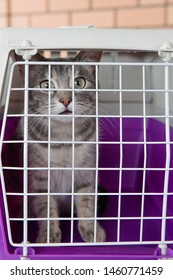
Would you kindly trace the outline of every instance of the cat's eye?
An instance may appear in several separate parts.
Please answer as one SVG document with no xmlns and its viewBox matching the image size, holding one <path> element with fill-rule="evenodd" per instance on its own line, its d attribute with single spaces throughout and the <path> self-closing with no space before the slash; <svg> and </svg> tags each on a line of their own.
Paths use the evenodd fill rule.
<svg viewBox="0 0 173 280">
<path fill-rule="evenodd" d="M 76 79 L 75 77 L 74 84 L 75 89 L 80 89 L 84 88 L 86 84 L 86 80 L 82 77 L 77 77 Z"/>
<path fill-rule="evenodd" d="M 51 89 L 55 88 L 55 86 L 53 82 L 51 81 L 49 86 L 49 80 L 45 80 L 41 82 L 40 83 L 40 88 L 45 89 L 47 89 L 51 88 Z"/>
</svg>

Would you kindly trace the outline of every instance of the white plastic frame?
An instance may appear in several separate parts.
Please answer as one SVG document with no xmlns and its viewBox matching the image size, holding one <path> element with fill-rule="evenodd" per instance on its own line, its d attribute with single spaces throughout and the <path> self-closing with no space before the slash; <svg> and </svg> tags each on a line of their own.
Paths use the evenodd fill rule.
<svg viewBox="0 0 173 280">
<path fill-rule="evenodd" d="M 127 245 L 154 244 L 158 243 L 161 245 L 172 244 L 173 240 L 165 241 L 166 223 L 166 219 L 173 219 L 172 215 L 166 218 L 167 202 L 168 195 L 173 195 L 173 193 L 168 192 L 169 171 L 173 169 L 170 165 L 170 144 L 173 144 L 170 140 L 170 121 L 173 116 L 170 115 L 169 104 L 169 93 L 173 93 L 173 90 L 169 88 L 169 67 L 173 67 L 173 63 L 119 63 L 111 62 L 91 63 L 83 62 L 83 65 L 94 65 L 96 70 L 96 87 L 94 91 L 96 92 L 96 115 L 92 115 L 87 117 L 96 117 L 96 141 L 90 143 L 96 143 L 96 167 L 91 169 L 96 170 L 95 191 L 95 217 L 93 218 L 95 222 L 95 233 L 96 231 L 96 220 L 101 220 L 108 219 L 117 220 L 117 238 L 116 242 L 107 242 L 99 243 L 99 245 Z M 32 62 L 27 60 L 24 62 L 20 62 L 13 63 L 10 69 L 9 81 L 1 133 L 0 153 L 2 150 L 3 143 L 13 143 L 13 141 L 4 141 L 4 135 L 7 117 L 24 117 L 24 140 L 19 142 L 24 145 L 24 164 L 23 168 L 3 167 L 1 161 L 1 179 L 9 239 L 10 243 L 14 246 L 23 247 L 23 255 L 27 256 L 28 247 L 51 246 L 61 245 L 49 243 L 49 233 L 47 237 L 48 242 L 46 244 L 34 243 L 28 243 L 27 232 L 27 223 L 34 218 L 28 218 L 27 207 L 27 199 L 28 195 L 48 195 L 48 208 L 49 210 L 50 195 L 56 195 L 50 192 L 50 170 L 57 169 L 64 169 L 66 168 L 50 167 L 50 159 L 48 162 L 48 168 L 39 168 L 48 170 L 48 194 L 27 193 L 27 172 L 32 169 L 27 166 L 27 145 L 32 142 L 28 138 L 27 132 L 28 124 L 28 93 L 30 90 L 28 83 L 28 69 L 29 65 L 36 65 L 47 64 L 49 71 L 49 77 L 50 79 L 52 65 L 64 64 L 72 66 L 72 79 L 74 76 L 74 66 L 82 63 L 75 63 L 63 62 Z M 105 49 L 142 50 L 153 51 L 158 50 L 172 33 L 172 31 L 164 31 L 160 37 L 160 32 L 155 31 L 155 36 L 153 36 L 153 31 L 145 31 L 139 39 L 138 35 L 142 33 L 141 31 L 127 31 L 133 40 L 128 40 L 126 31 L 100 30 L 92 29 L 88 30 L 78 29 L 70 30 L 72 37 L 76 36 L 85 36 L 85 45 L 78 45 L 74 43 L 69 44 L 70 40 L 59 40 L 58 47 L 62 49 L 70 48 L 75 49 L 80 48 L 89 48 L 94 49 L 98 48 Z M 122 167 L 123 150 L 122 149 L 123 142 L 122 137 L 122 122 L 123 118 L 143 118 L 144 136 L 144 141 L 138 142 L 144 145 L 144 157 L 143 168 L 135 168 L 135 170 L 142 170 L 143 174 L 142 193 L 121 193 L 122 181 L 122 170 L 134 170 L 134 168 L 126 168 Z M 162 216 L 158 217 L 152 217 L 152 219 L 162 219 L 161 241 L 144 241 L 142 237 L 143 225 L 143 220 L 147 219 L 144 215 L 144 197 L 151 194 L 145 192 L 145 176 L 147 170 L 165 170 L 164 193 L 151 193 L 154 195 L 164 195 L 162 211 Z M 120 121 L 120 141 L 112 142 L 105 142 L 108 144 L 120 144 L 120 166 L 117 168 L 102 168 L 98 167 L 98 144 L 106 144 L 102 141 L 98 140 L 98 121 L 100 117 L 112 118 L 119 117 Z M 119 190 L 118 213 L 118 217 L 97 217 L 97 189 L 98 181 L 97 170 L 119 170 Z M 142 69 L 142 89 L 125 89 L 126 92 L 141 92 L 143 96 L 143 112 L 139 115 L 123 115 L 122 108 L 122 66 L 140 66 Z M 157 66 L 164 67 L 165 79 L 165 88 L 157 91 L 164 92 L 165 100 L 165 111 L 164 115 L 154 114 L 146 115 L 146 93 L 151 92 L 156 90 L 145 88 L 146 66 Z M 119 69 L 119 89 L 98 89 L 98 65 L 117 66 Z M 104 115 L 99 114 L 98 105 L 98 93 L 106 90 L 113 93 L 118 92 L 120 97 L 119 103 L 120 105 L 120 113 L 112 115 Z M 20 169 L 24 170 L 24 193 L 6 193 L 5 184 L 3 174 L 3 169 Z M 159 118 L 165 118 L 165 123 L 166 141 L 150 142 L 146 141 L 146 119 L 150 117 Z M 166 145 L 166 157 L 165 168 L 146 168 L 147 153 L 146 144 L 162 144 Z M 124 195 L 135 195 L 142 195 L 141 212 L 141 217 L 121 217 L 120 211 L 121 205 L 121 197 Z M 119 236 L 120 232 L 120 221 L 124 219 L 140 219 L 140 237 L 138 241 L 121 241 Z M 24 198 L 24 217 L 20 219 L 9 217 L 7 199 L 7 195 L 22 195 Z M 21 90 L 25 92 L 24 110 L 24 114 L 8 114 L 8 109 L 11 91 Z M 29 37 L 33 43 L 33 47 L 41 49 L 45 48 L 52 49 L 53 47 L 52 34 L 58 33 L 58 36 L 65 38 L 67 30 L 53 30 L 50 35 L 51 40 L 47 40 L 47 45 L 43 44 L 43 33 L 39 37 L 40 43 L 37 42 L 36 35 L 41 30 L 35 30 L 34 35 Z M 13 243 L 10 226 L 12 220 L 24 220 L 23 237 L 23 244 L 18 244 Z M 12 88 L 12 80 L 15 67 L 20 64 L 25 66 L 25 83 L 24 88 Z M 65 193 L 64 195 L 72 195 L 71 218 L 65 218 L 71 220 L 71 241 L 67 243 L 62 244 L 66 246 L 83 245 L 81 246 L 97 245 L 96 240 L 96 234 L 95 234 L 93 243 L 82 243 L 77 242 L 73 243 L 73 221 L 81 218 L 73 218 L 73 210 L 74 196 L 79 194 L 74 193 L 74 183 L 72 183 L 72 193 Z M 50 139 L 50 119 L 53 115 L 50 112 L 50 89 L 49 92 L 49 115 L 39 115 L 48 117 L 49 121 L 48 146 L 48 155 L 50 155 L 50 144 L 53 143 Z M 72 155 L 74 155 L 74 144 L 82 142 L 74 141 L 74 121 L 75 117 L 82 116 L 73 114 L 72 117 L 73 136 L 71 141 L 65 143 L 72 143 Z M 13 35 L 12 39 L 9 43 L 11 50 L 15 44 L 20 46 L 20 40 L 14 42 Z M 72 167 L 67 169 L 72 171 L 72 178 L 74 178 L 74 173 L 75 169 L 79 170 L 81 168 L 75 168 L 73 159 Z M 48 228 L 50 219 L 48 210 L 48 217 L 42 220 L 47 220 Z M 124 142 L 127 144 L 136 144 L 136 140 L 132 142 Z M 95 36 L 99 42 L 99 47 L 96 43 Z M 111 192 L 106 195 L 118 195 Z M 23 30 L 18 30 L 20 36 Z M 71 89 L 74 97 L 74 87 Z M 86 45 L 86 38 L 90 39 Z M 9 29 L 7 34 L 12 34 Z M 1 80 L 1 85 L 5 82 Z M 90 168 L 82 168 L 86 170 Z M 116 41 L 119 37 L 119 42 Z M 37 117 L 38 115 L 31 115 Z M 4 73 L 1 77 L 4 77 Z"/>
</svg>

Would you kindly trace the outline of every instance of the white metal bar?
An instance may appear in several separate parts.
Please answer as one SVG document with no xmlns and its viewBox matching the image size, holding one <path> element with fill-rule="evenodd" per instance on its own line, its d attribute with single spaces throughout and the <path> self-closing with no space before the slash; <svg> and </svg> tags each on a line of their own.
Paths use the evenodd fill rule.
<svg viewBox="0 0 173 280">
<path fill-rule="evenodd" d="M 144 210 L 144 206 L 145 190 L 146 176 L 146 172 L 147 154 L 147 147 L 146 142 L 147 144 L 146 133 L 146 117 L 145 119 L 146 113 L 146 94 L 145 89 L 146 85 L 145 72 L 145 66 L 143 66 L 142 71 L 143 90 L 143 116 L 144 114 L 143 123 L 143 135 L 144 145 L 143 143 L 144 152 L 143 171 L 142 191 L 141 204 L 141 213 L 140 230 L 140 241 L 142 241 L 143 232 L 143 228 Z"/>
<path fill-rule="evenodd" d="M 74 82 L 75 72 L 74 65 L 72 65 L 72 100 L 73 104 L 72 109 L 72 160 L 71 158 L 72 167 L 71 172 L 72 170 L 71 176 L 72 180 L 71 191 L 71 230 L 70 241 L 73 245 L 74 235 L 74 197 L 75 191 L 74 187 L 75 173 L 75 96 L 74 92 L 75 88 Z"/>
<path fill-rule="evenodd" d="M 99 141 L 99 144 L 109 145 L 110 144 L 119 145 L 121 143 L 131 145 L 144 144 L 144 142 L 142 141 L 135 142 L 133 141 L 131 142 L 127 141 L 119 142 L 121 141 L 114 142 L 116 141 Z M 168 142 L 166 141 L 154 141 L 156 142 L 151 141 L 147 141 L 146 145 L 150 144 L 154 145 L 163 144 L 173 144 L 173 141 Z M 50 141 L 50 144 L 72 144 L 72 141 Z M 40 143 L 44 144 L 48 144 L 48 141 L 38 141 L 28 140 L 27 143 L 34 143 L 38 144 Z M 7 140 L 8 141 L 3 141 L 3 143 L 19 143 L 21 144 L 25 142 L 23 140 L 19 141 Z M 87 142 L 81 141 L 75 141 L 75 144 L 83 144 Z M 88 141 L 87 144 L 96 144 L 96 141 Z"/>
<path fill-rule="evenodd" d="M 143 89 L 139 88 L 140 89 L 128 89 L 125 88 L 121 90 L 124 92 L 125 92 L 141 94 L 143 93 Z M 116 95 L 117 91 L 119 94 L 119 89 L 113 88 L 114 89 L 106 88 L 100 88 L 102 89 L 98 89 L 98 93 L 103 92 L 108 92 L 115 93 Z M 153 92 L 155 93 L 160 92 L 164 94 L 164 89 L 156 89 L 158 88 L 152 89 L 153 88 L 149 89 L 145 89 L 146 93 L 150 93 Z M 59 88 L 57 89 L 52 89 L 52 92 L 65 91 L 69 91 L 73 89 L 69 88 Z M 76 92 L 89 92 L 92 90 L 90 89 L 75 89 Z M 22 88 L 11 88 L 11 91 L 24 91 L 24 88 L 20 87 Z M 42 91 L 42 89 L 40 88 L 34 88 L 35 91 Z M 33 88 L 29 88 L 28 86 L 28 91 L 33 91 Z M 49 89 L 44 89 L 45 92 L 49 92 Z M 173 92 L 173 89 L 169 89 L 168 92 Z M 92 89 L 93 92 L 96 92 L 96 89 Z"/>
<path fill-rule="evenodd" d="M 45 221 L 49 220 L 50 221 L 55 220 L 59 221 L 60 220 L 66 221 L 67 220 L 71 221 L 71 217 L 68 217 L 64 218 L 60 217 L 60 218 L 28 218 L 27 221 Z M 118 220 L 118 217 L 98 217 L 97 219 L 101 221 L 103 220 L 107 221 L 109 219 L 110 221 L 114 221 Z M 153 216 L 146 216 L 145 215 L 144 220 L 161 220 L 162 218 L 163 217 Z M 128 217 L 121 217 L 121 220 L 129 220 L 133 221 L 134 220 L 139 220 L 139 222 L 141 218 L 140 216 L 136 217 L 130 217 L 126 216 Z M 83 220 L 88 220 L 88 217 L 74 217 L 73 219 L 74 221 Z M 22 221 L 25 219 L 19 218 L 10 218 L 10 221 Z M 171 220 L 172 220 L 173 216 L 169 216 L 168 219 Z M 92 217 L 89 219 L 95 221 L 95 217 Z M 93 242 L 95 242 L 94 240 Z"/>
<path fill-rule="evenodd" d="M 25 115 L 24 120 L 23 134 L 24 138 L 23 153 L 23 168 L 24 166 L 23 175 L 23 191 L 24 195 L 23 200 L 23 213 L 24 217 L 23 228 L 23 257 L 27 257 L 28 252 L 26 244 L 27 244 L 28 240 L 28 224 L 27 220 L 28 216 L 28 200 L 27 196 L 28 190 L 28 142 L 27 144 L 28 136 L 28 97 L 29 99 L 28 93 L 29 95 L 27 88 L 28 88 L 29 80 L 29 65 L 26 63 L 24 67 L 25 71 L 24 78 L 25 89 L 24 102 L 24 111 Z"/>
<path fill-rule="evenodd" d="M 86 167 L 87 168 L 81 167 L 78 168 L 74 167 L 75 168 L 70 167 L 50 167 L 50 170 L 82 170 L 96 170 L 96 168 L 92 168 Z M 154 167 L 156 168 L 151 167 L 153 168 L 145 168 L 145 170 L 156 171 L 169 171 L 173 170 L 173 168 L 169 168 L 165 167 L 164 168 L 160 168 Z M 10 170 L 23 170 L 26 168 L 22 167 L 14 167 L 8 166 L 10 167 L 3 166 L 3 169 Z M 133 167 L 135 168 L 122 167 L 121 169 L 122 171 L 125 170 L 137 170 L 142 171 L 144 170 L 142 166 L 142 168 Z M 28 167 L 27 170 L 47 170 L 47 167 Z M 120 170 L 118 167 L 112 168 L 113 167 L 108 168 L 104 167 L 100 167 L 97 169 L 101 171 L 106 170 Z"/>
<path fill-rule="evenodd" d="M 162 67 L 164 66 L 164 62 L 90 62 L 92 61 L 88 62 L 82 61 L 82 64 L 79 60 L 79 62 L 70 62 L 62 61 L 64 62 L 52 61 L 27 61 L 25 64 L 25 61 L 21 61 L 19 62 L 14 62 L 13 66 L 15 67 L 17 65 L 55 65 L 73 65 L 75 66 L 83 64 L 81 65 L 85 66 L 96 66 L 94 65 L 103 66 L 113 66 L 111 65 L 120 66 L 158 66 Z M 173 62 L 169 62 L 168 67 L 169 67 L 173 66 Z"/>
<path fill-rule="evenodd" d="M 122 119 L 126 119 L 131 118 L 129 119 L 134 119 L 136 118 L 141 119 L 143 118 L 142 114 L 140 115 L 131 115 L 127 114 L 129 115 L 124 115 L 123 114 Z M 167 117 L 163 114 L 164 115 L 158 114 L 149 115 L 151 114 L 145 116 L 146 119 L 153 118 L 161 118 L 163 119 Z M 119 115 L 113 114 L 115 115 L 111 115 L 107 114 L 108 115 L 98 114 L 99 118 L 119 118 Z M 23 114 L 7 114 L 8 117 L 24 117 L 27 115 Z M 57 115 L 53 115 L 39 114 L 39 117 L 56 117 L 58 120 L 58 116 Z M 29 117 L 38 117 L 38 115 L 34 114 L 28 114 Z M 86 116 L 82 115 L 75 115 L 75 117 L 79 117 L 83 118 Z M 87 117 L 94 118 L 96 117 L 93 115 L 87 115 Z M 63 115 L 63 119 L 64 117 L 68 117 L 69 119 L 69 115 Z M 173 117 L 173 115 L 169 115 L 170 119 L 172 119 Z"/>
<path fill-rule="evenodd" d="M 48 65 L 48 78 L 49 84 L 48 101 L 48 115 L 49 113 L 48 122 L 48 181 L 47 198 L 47 216 L 49 219 L 50 215 L 50 194 L 51 190 L 50 181 L 50 172 L 51 152 L 50 148 L 51 134 L 51 117 L 50 119 L 51 111 L 51 65 L 52 64 Z M 47 243 L 51 242 L 50 241 L 50 223 L 48 219 L 47 224 Z"/>
<path fill-rule="evenodd" d="M 122 146 L 123 137 L 122 132 L 123 134 L 122 127 L 122 90 L 122 67 L 120 64 L 119 69 L 119 90 L 120 88 L 119 97 L 119 119 L 120 137 L 120 155 L 119 172 L 119 185 L 118 208 L 118 213 L 117 230 L 117 242 L 121 241 L 120 240 L 120 229 L 121 221 L 120 223 L 121 213 L 121 197 L 122 179 L 122 174 L 123 154 L 123 144 Z"/>
<path fill-rule="evenodd" d="M 136 195 L 141 196 L 142 192 L 131 192 L 133 193 L 127 192 L 123 192 L 122 191 L 121 196 L 138 196 Z M 163 192 L 148 192 L 150 193 L 145 192 L 145 196 L 162 196 L 163 194 Z M 70 193 L 67 192 L 63 193 L 53 193 L 53 192 L 49 194 L 53 196 L 55 195 L 58 196 L 58 195 L 60 196 L 62 195 L 67 196 L 71 195 L 71 191 Z M 6 195 L 13 196 L 24 196 L 24 194 L 22 193 L 7 192 Z M 47 195 L 47 193 L 28 193 L 28 196 L 45 195 Z M 118 191 L 116 192 L 106 192 L 106 196 L 111 196 L 113 195 L 118 196 Z M 92 195 L 98 195 L 94 192 L 92 193 L 82 193 L 85 195 L 91 194 Z M 74 193 L 74 196 L 82 195 L 80 193 Z M 105 196 L 105 193 L 99 193 L 99 196 Z M 169 196 L 173 195 L 173 192 L 169 192 L 168 195 Z"/>
<path fill-rule="evenodd" d="M 96 124 L 96 158 L 96 164 L 95 181 L 95 202 L 94 207 L 95 205 L 94 214 L 94 219 L 95 217 L 94 224 L 94 242 L 96 242 L 97 236 L 97 211 L 98 191 L 98 176 L 99 158 L 99 126 L 98 111 L 99 107 L 98 109 L 98 67 L 96 64 L 95 69 L 95 77 L 96 99 L 96 114 L 95 118 Z"/>
<path fill-rule="evenodd" d="M 145 241 L 139 242 L 141 241 L 135 241 L 131 240 L 129 241 L 124 241 L 116 242 L 118 241 L 106 242 L 99 242 L 99 246 L 109 246 L 126 245 L 131 245 L 129 246 L 136 245 L 153 245 L 157 246 L 158 242 L 158 240 L 150 241 Z M 83 246 L 81 247 L 90 246 L 98 246 L 98 243 L 90 242 L 91 243 L 85 242 L 76 242 L 72 243 L 66 242 L 62 242 L 63 246 L 68 246 L 66 247 L 75 246 Z M 45 247 L 45 243 L 32 243 L 25 245 L 28 247 Z M 46 244 L 46 247 L 55 247 L 59 246 L 59 243 L 49 243 L 51 244 Z M 19 243 L 13 243 L 10 245 L 17 247 L 21 247 L 23 246 Z M 162 244 L 172 244 L 173 240 L 169 240 L 167 241 L 163 241 Z"/>
<path fill-rule="evenodd" d="M 165 107 L 165 117 L 166 115 L 165 124 L 165 136 L 167 144 L 166 145 L 166 159 L 165 166 L 166 170 L 165 171 L 164 184 L 163 197 L 162 216 L 161 236 L 161 242 L 165 241 L 166 235 L 166 227 L 167 209 L 167 198 L 169 181 L 170 165 L 170 153 L 171 155 L 170 146 L 170 128 L 169 109 L 169 92 L 167 91 L 169 88 L 169 69 L 167 61 L 165 64 Z"/>
</svg>

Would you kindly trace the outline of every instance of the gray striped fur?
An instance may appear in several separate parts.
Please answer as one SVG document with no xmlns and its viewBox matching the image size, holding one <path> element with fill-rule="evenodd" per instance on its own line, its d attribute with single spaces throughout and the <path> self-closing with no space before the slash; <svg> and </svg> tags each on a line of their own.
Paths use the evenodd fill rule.
<svg viewBox="0 0 173 280">
<path fill-rule="evenodd" d="M 84 118 L 76 117 L 74 121 L 75 132 L 74 137 L 76 141 L 85 141 L 85 144 L 75 144 L 74 149 L 74 167 L 95 167 L 96 161 L 96 149 L 95 144 L 87 144 L 88 141 L 95 141 L 96 137 L 96 127 L 95 118 L 90 118 L 86 116 L 88 115 L 94 115 L 96 111 L 96 93 L 91 90 L 95 88 L 95 66 L 82 66 L 82 61 L 99 61 L 101 57 L 101 52 L 97 51 L 82 51 L 74 58 L 61 60 L 64 61 L 69 61 L 69 65 L 51 65 L 51 80 L 54 84 L 56 90 L 52 92 L 50 96 L 51 100 L 50 109 L 52 115 L 57 115 L 50 119 L 50 140 L 57 142 L 50 145 L 50 166 L 53 167 L 71 168 L 73 160 L 72 157 L 72 144 L 66 144 L 65 141 L 72 141 L 73 136 L 72 127 L 72 116 L 66 118 L 59 114 L 64 110 L 64 106 L 60 101 L 61 98 L 72 98 L 72 72 L 71 61 L 80 61 L 81 65 L 74 67 L 74 77 L 81 77 L 85 78 L 86 82 L 85 88 L 92 91 L 74 91 L 74 98 L 68 106 L 69 111 L 74 107 L 74 113 L 80 115 L 86 115 Z M 49 97 L 48 93 L 42 90 L 33 90 L 40 87 L 40 82 L 48 79 L 48 66 L 44 65 L 29 66 L 29 87 L 34 88 L 29 93 L 29 114 L 38 114 L 39 117 L 29 117 L 29 121 L 28 138 L 36 142 L 28 144 L 29 167 L 48 167 L 48 143 L 38 143 L 37 141 L 48 141 L 48 118 L 39 116 L 41 114 L 49 114 Z M 78 217 L 82 218 L 89 218 L 87 220 L 80 220 L 78 223 L 78 229 L 83 240 L 87 242 L 93 242 L 94 238 L 94 223 L 90 218 L 94 216 L 95 195 L 84 195 L 84 193 L 95 193 L 95 171 L 91 170 L 74 170 L 74 192 L 82 194 L 75 196 L 75 210 Z M 49 234 L 50 242 L 61 242 L 61 235 L 60 224 L 57 218 L 64 212 L 71 210 L 71 197 L 59 194 L 64 193 L 72 193 L 72 170 L 50 170 L 50 192 L 57 193 L 57 196 L 50 196 L 50 217 L 57 219 L 50 222 L 50 230 Z M 32 212 L 32 216 L 39 218 L 48 218 L 48 197 L 40 194 L 48 191 L 48 171 L 43 170 L 29 171 L 29 192 L 41 193 L 31 198 L 29 205 Z M 47 242 L 47 222 L 38 221 L 38 231 L 37 242 Z M 97 222 L 97 233 L 96 238 L 97 242 L 105 241 L 105 233 L 102 227 Z M 33 61 L 48 61 L 39 54 L 32 58 Z M 18 129 L 18 134 L 23 138 L 23 123 L 22 119 Z M 67 88 L 67 91 L 57 91 L 61 89 Z M 64 141 L 64 143 L 58 143 L 58 141 Z M 20 73 L 24 74 L 23 68 Z M 62 61 L 58 58 L 57 61 Z"/>
</svg>

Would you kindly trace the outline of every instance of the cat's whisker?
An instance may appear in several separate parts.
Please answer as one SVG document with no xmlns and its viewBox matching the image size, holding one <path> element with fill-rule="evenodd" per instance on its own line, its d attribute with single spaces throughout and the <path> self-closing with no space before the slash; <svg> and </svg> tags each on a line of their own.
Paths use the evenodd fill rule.
<svg viewBox="0 0 173 280">
<path fill-rule="evenodd" d="M 80 109 L 80 114 L 82 115 L 86 115 L 86 116 L 88 115 L 84 112 L 83 107 L 84 106 L 79 107 L 81 106 L 78 106 L 78 109 Z M 96 118 L 93 119 L 92 117 L 88 117 L 88 118 L 93 125 L 94 123 L 94 127 L 96 124 L 94 120 Z M 84 124 L 87 128 L 87 125 L 84 121 L 83 126 Z"/>
<path fill-rule="evenodd" d="M 120 135 L 119 128 L 119 124 L 117 120 L 115 118 L 112 122 L 112 118 L 111 120 L 108 118 L 106 118 L 106 122 L 108 123 L 108 126 L 102 118 L 99 119 L 101 125 L 104 126 L 105 129 L 110 132 L 110 133 L 113 137 L 114 138 L 115 136 L 112 131 L 115 131 L 119 134 L 117 135 Z M 115 125 L 114 123 L 115 121 Z M 118 128 L 117 126 L 118 124 Z M 112 127 L 112 130 L 111 129 Z"/>
<path fill-rule="evenodd" d="M 108 118 L 106 118 L 106 120 L 109 124 L 110 126 L 109 128 L 100 116 L 99 121 L 99 123 L 103 126 L 110 135 L 114 138 L 115 136 L 112 131 L 111 128 L 112 126 L 113 130 L 116 130 L 116 133 L 117 131 L 119 136 L 119 128 L 118 130 L 119 125 L 118 121 L 114 118 L 114 122 L 113 122 Z M 104 113 L 109 114 L 106 111 L 100 108 L 99 109 L 100 112 L 106 114 Z M 92 106 L 95 109 L 95 108 L 96 107 L 85 104 L 85 107 L 88 107 L 90 109 Z M 84 109 L 83 108 L 83 107 L 81 104 L 79 107 L 80 110 Z M 88 114 L 82 112 L 84 112 L 84 111 L 81 112 L 86 115 Z M 114 124 L 115 122 L 118 126 L 118 127 Z M 78 104 L 77 105 L 78 107 Z"/>
<path fill-rule="evenodd" d="M 28 128 L 29 132 L 33 130 L 33 128 L 39 125 L 40 123 L 41 125 L 39 129 L 39 133 L 37 134 L 37 138 L 38 140 L 40 135 L 41 137 L 43 130 L 43 129 L 47 130 L 47 123 L 46 123 L 42 120 L 46 117 L 31 117 L 33 118 L 29 119 L 29 126 Z"/>
<path fill-rule="evenodd" d="M 107 134 L 108 133 L 113 139 L 115 136 L 110 128 L 106 125 L 102 119 L 100 119 L 100 122 L 99 122 L 101 126 L 102 129 L 103 127 Z M 101 128 L 101 132 L 100 135 L 102 136 L 103 135 L 103 131 Z"/>
</svg>

